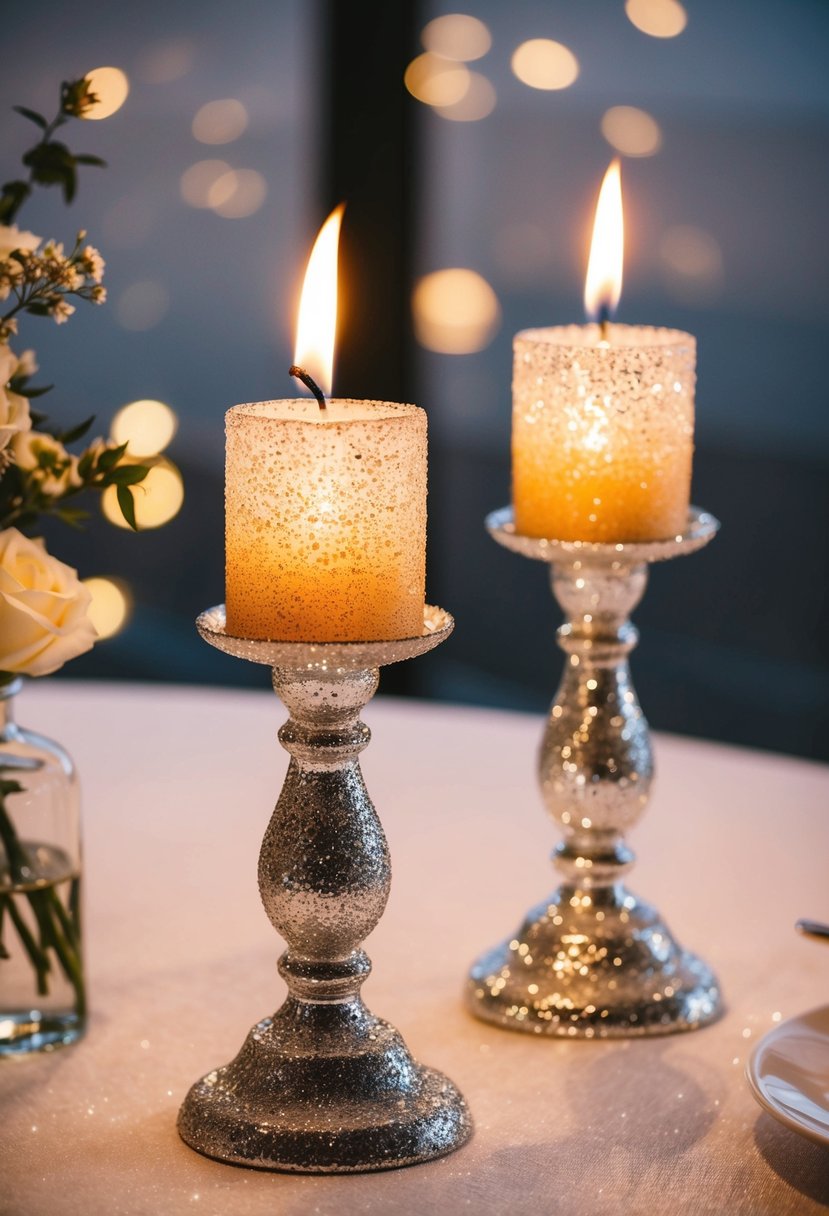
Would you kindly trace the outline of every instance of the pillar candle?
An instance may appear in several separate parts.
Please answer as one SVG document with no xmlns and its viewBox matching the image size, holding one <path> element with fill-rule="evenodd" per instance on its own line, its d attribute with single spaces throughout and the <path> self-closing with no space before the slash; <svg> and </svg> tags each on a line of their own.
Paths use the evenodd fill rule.
<svg viewBox="0 0 829 1216">
<path fill-rule="evenodd" d="M 514 339 L 513 409 L 513 500 L 516 531 L 530 536 L 602 542 L 645 541 L 676 535 L 684 529 L 689 504 L 694 421 L 695 338 L 678 330 L 638 326 L 589 324 L 525 330 Z"/>
<path fill-rule="evenodd" d="M 609 323 L 621 295 L 624 254 L 624 227 L 620 164 L 616 159 L 608 168 L 599 193 L 585 285 L 585 308 L 597 323 L 525 330 L 514 337 L 513 412 L 513 498 L 515 525 L 520 534 L 562 540 L 613 543 L 664 539 L 684 531 L 689 503 L 694 419 L 695 339 L 687 333 L 671 329 Z"/>
<path fill-rule="evenodd" d="M 290 399 L 235 406 L 226 413 L 226 608 L 228 633 L 246 638 L 293 641 L 371 641 L 416 636 L 422 632 L 425 591 L 426 469 L 426 413 L 414 405 L 331 399 L 322 411 L 314 400 Z"/>
</svg>

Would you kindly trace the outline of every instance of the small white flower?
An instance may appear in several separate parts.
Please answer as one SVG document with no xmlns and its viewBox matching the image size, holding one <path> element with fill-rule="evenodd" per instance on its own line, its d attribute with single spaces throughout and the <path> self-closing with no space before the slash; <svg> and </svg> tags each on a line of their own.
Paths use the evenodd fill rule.
<svg viewBox="0 0 829 1216">
<path fill-rule="evenodd" d="M 97 249 L 92 246 L 86 246 L 82 251 L 80 256 L 82 267 L 86 275 L 92 279 L 94 283 L 100 284 L 102 280 L 105 266 L 105 261 Z"/>
<path fill-rule="evenodd" d="M 28 399 L 11 391 L 8 387 L 9 380 L 18 373 L 20 362 L 7 345 L 0 345 L 0 452 L 7 448 L 15 435 L 30 431 L 31 422 Z M 29 351 L 24 354 L 33 357 L 33 352 Z"/>
<path fill-rule="evenodd" d="M 0 225 L 0 259 L 6 260 L 12 252 L 20 250 L 32 252 L 41 244 L 41 238 L 28 231 L 21 231 L 15 226 Z"/>
<path fill-rule="evenodd" d="M 77 472 L 78 458 L 68 452 L 61 443 L 48 433 L 31 430 L 16 435 L 12 441 L 12 451 L 16 464 L 35 482 L 41 493 L 50 498 L 61 498 L 70 488 L 78 488 L 83 484 Z"/>
<path fill-rule="evenodd" d="M 60 297 L 52 297 L 49 306 L 49 313 L 58 325 L 64 323 L 75 311 L 75 307 Z"/>
<path fill-rule="evenodd" d="M 62 243 L 53 240 L 49 240 L 44 247 L 42 251 L 42 256 L 45 260 L 55 262 L 64 260 L 64 247 Z"/>
<path fill-rule="evenodd" d="M 12 378 L 22 377 L 29 378 L 37 373 L 39 369 L 34 350 L 29 349 L 22 352 L 17 358 L 17 363 L 12 374 Z"/>
</svg>

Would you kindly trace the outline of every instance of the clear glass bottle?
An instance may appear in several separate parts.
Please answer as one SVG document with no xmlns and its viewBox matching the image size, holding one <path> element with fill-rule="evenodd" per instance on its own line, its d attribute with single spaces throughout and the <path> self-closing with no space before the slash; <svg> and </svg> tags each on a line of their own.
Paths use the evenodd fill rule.
<svg viewBox="0 0 829 1216">
<path fill-rule="evenodd" d="M 73 1041 L 83 1034 L 86 1018 L 80 918 L 81 872 L 79 789 L 73 761 L 58 744 L 16 725 L 13 715 L 14 697 L 23 684 L 18 677 L 0 687 L 0 1055 L 50 1049 Z"/>
</svg>

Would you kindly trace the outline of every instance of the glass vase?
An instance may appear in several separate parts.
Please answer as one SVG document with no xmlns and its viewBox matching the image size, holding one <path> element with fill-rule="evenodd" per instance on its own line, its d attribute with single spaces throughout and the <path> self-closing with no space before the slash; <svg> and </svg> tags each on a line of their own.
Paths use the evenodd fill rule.
<svg viewBox="0 0 829 1216">
<path fill-rule="evenodd" d="M 23 682 L 18 678 L 0 686 L 0 1055 L 54 1049 L 83 1035 L 86 1017 L 80 918 L 81 872 L 79 789 L 73 761 L 57 743 L 16 725 L 13 713 L 14 699 Z"/>
</svg>

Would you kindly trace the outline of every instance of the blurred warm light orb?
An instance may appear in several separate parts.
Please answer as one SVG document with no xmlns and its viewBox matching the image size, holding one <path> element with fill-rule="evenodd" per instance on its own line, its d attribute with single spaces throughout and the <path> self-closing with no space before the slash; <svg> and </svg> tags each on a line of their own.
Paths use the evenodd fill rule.
<svg viewBox="0 0 829 1216">
<path fill-rule="evenodd" d="M 512 56 L 511 63 L 512 71 L 520 81 L 530 87 L 541 90 L 557 90 L 566 88 L 573 84 L 579 74 L 579 66 L 577 58 L 566 46 L 553 40 L 540 38 L 526 41 L 518 46 Z"/>
<path fill-rule="evenodd" d="M 655 119 L 644 110 L 630 106 L 616 106 L 607 110 L 601 119 L 601 130 L 604 137 L 610 145 L 623 155 L 630 157 L 648 157 L 656 154 L 662 146 L 662 136 L 660 128 Z"/>
<path fill-rule="evenodd" d="M 131 487 L 133 494 L 136 520 L 139 530 L 158 528 L 174 518 L 180 509 L 184 498 L 184 490 L 181 475 L 176 466 L 164 457 L 159 457 L 154 460 L 144 481 Z M 117 500 L 116 487 L 111 486 L 104 491 L 101 501 L 103 513 L 110 522 L 126 530 L 129 526 L 123 518 Z"/>
<path fill-rule="evenodd" d="M 404 82 L 407 89 L 415 98 L 425 104 L 437 107 L 451 106 L 461 101 L 469 89 L 471 72 L 462 64 L 451 61 L 426 51 L 414 59 L 408 66 L 404 75 Z"/>
<path fill-rule="evenodd" d="M 449 268 L 427 274 L 415 286 L 412 303 L 414 324 L 417 339 L 421 345 L 430 350 L 446 354 L 465 354 L 477 352 L 487 346 L 497 330 L 500 319 L 500 306 L 493 288 L 479 273 L 466 268 Z"/>
<path fill-rule="evenodd" d="M 497 99 L 495 88 L 487 77 L 472 70 L 469 74 L 469 83 L 467 91 L 460 100 L 452 105 L 434 107 L 436 113 L 442 117 L 452 121 L 465 122 L 479 121 L 485 118 L 494 110 Z"/>
<path fill-rule="evenodd" d="M 108 66 L 94 69 L 86 74 L 92 92 L 97 95 L 99 100 L 82 116 L 85 120 L 101 120 L 109 117 L 119 110 L 126 100 L 129 93 L 129 83 L 127 75 L 119 68 Z"/>
<path fill-rule="evenodd" d="M 223 160 L 209 159 L 196 162 L 184 171 L 180 179 L 180 190 L 183 200 L 191 206 L 197 208 L 210 208 L 209 198 L 211 189 L 218 179 L 230 172 L 230 165 Z"/>
<path fill-rule="evenodd" d="M 195 139 L 202 143 L 214 145 L 230 143 L 239 138 L 247 128 L 249 120 L 247 109 L 239 100 L 230 98 L 208 102 L 201 106 L 194 117 L 192 125 L 192 133 Z"/>
<path fill-rule="evenodd" d="M 723 259 L 720 245 L 710 233 L 698 227 L 687 225 L 677 225 L 667 229 L 660 240 L 659 256 L 681 298 L 690 299 L 709 294 L 721 285 L 723 277 Z"/>
<path fill-rule="evenodd" d="M 182 78 L 192 69 L 195 58 L 195 48 L 189 40 L 179 39 L 155 44 L 149 47 L 139 59 L 137 71 L 142 80 L 150 84 L 165 84 Z"/>
<path fill-rule="evenodd" d="M 230 170 L 216 179 L 208 191 L 208 206 L 219 216 L 232 219 L 245 218 L 253 214 L 261 208 L 267 195 L 267 184 L 265 178 L 258 171 L 250 169 Z"/>
<path fill-rule="evenodd" d="M 131 614 L 132 598 L 127 585 L 124 581 L 116 578 L 93 577 L 82 580 L 92 598 L 86 613 L 101 640 L 112 637 L 122 630 L 127 623 Z"/>
<path fill-rule="evenodd" d="M 142 199 L 131 194 L 122 197 L 105 212 L 102 219 L 102 231 L 106 246 L 113 246 L 120 249 L 136 248 L 143 244 L 150 234 L 157 217 L 157 202 L 145 195 Z"/>
<path fill-rule="evenodd" d="M 670 38 L 679 35 L 687 26 L 687 13 L 679 0 L 626 0 L 625 7 L 626 14 L 633 25 L 642 32 L 653 37 Z"/>
<path fill-rule="evenodd" d="M 153 281 L 143 281 L 131 285 L 124 290 L 117 299 L 115 307 L 116 316 L 121 327 L 129 331 L 142 332 L 152 329 L 159 324 L 169 310 L 169 295 L 163 284 Z"/>
<path fill-rule="evenodd" d="M 443 15 L 432 20 L 424 27 L 421 39 L 427 51 L 448 59 L 462 62 L 476 60 L 487 54 L 492 44 L 491 34 L 484 22 L 470 15 L 456 13 Z"/>
<path fill-rule="evenodd" d="M 177 431 L 178 421 L 174 411 L 166 404 L 156 399 L 140 399 L 123 406 L 114 416 L 111 427 L 111 438 L 118 444 L 129 443 L 128 454 L 134 457 L 156 456 L 167 447 Z"/>
</svg>

